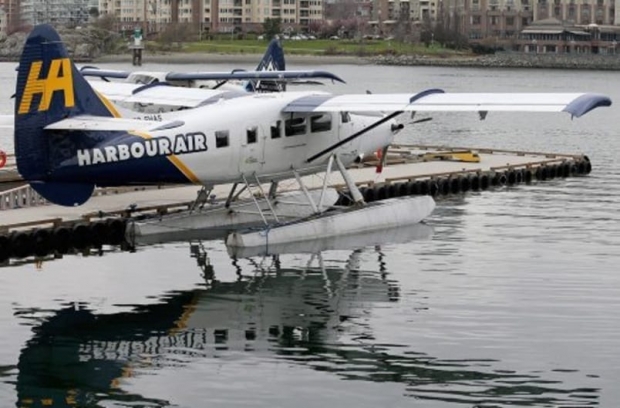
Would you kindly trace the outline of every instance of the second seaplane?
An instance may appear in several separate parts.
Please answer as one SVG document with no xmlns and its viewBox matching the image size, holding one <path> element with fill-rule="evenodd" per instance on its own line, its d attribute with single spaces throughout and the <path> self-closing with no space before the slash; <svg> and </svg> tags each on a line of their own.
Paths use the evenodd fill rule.
<svg viewBox="0 0 620 408">
<path fill-rule="evenodd" d="M 107 99 L 93 90 L 70 59 L 57 33 L 48 24 L 35 27 L 27 39 L 19 66 L 16 90 L 14 141 L 18 170 L 37 192 L 52 203 L 67 206 L 79 206 L 91 197 L 96 186 L 184 184 L 189 183 L 201 185 L 206 197 L 216 185 L 232 184 L 227 198 L 222 204 L 221 216 L 229 222 L 240 190 L 252 191 L 251 202 L 270 229 L 269 239 L 287 241 L 299 234 L 299 224 L 312 237 L 328 236 L 361 226 L 348 232 L 360 232 L 421 220 L 432 212 L 435 202 L 429 197 L 386 200 L 375 205 L 365 205 L 362 196 L 346 168 L 362 154 L 387 147 L 402 127 L 394 119 L 406 112 L 443 111 L 463 111 L 566 112 L 576 118 L 598 107 L 611 105 L 610 99 L 603 95 L 583 93 L 446 93 L 435 88 L 416 93 L 391 94 L 335 95 L 318 92 L 253 93 L 191 109 L 179 111 L 160 123 L 122 118 Z M 355 205 L 347 211 L 324 216 L 337 200 L 325 184 L 312 192 L 304 185 L 301 176 L 325 172 L 329 176 L 333 166 L 337 168 Z M 295 178 L 301 185 L 295 197 L 276 195 L 278 181 Z M 297 223 L 283 223 L 278 214 L 278 204 L 286 212 L 296 208 Z M 265 212 L 272 214 L 275 223 L 268 222 Z M 284 232 L 276 239 L 276 229 Z"/>
</svg>

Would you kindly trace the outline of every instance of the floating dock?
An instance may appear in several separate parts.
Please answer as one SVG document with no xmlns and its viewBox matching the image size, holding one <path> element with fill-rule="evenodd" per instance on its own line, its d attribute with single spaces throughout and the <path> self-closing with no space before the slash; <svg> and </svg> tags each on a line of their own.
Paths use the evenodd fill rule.
<svg viewBox="0 0 620 408">
<path fill-rule="evenodd" d="M 63 207 L 49 204 L 21 181 L 14 166 L 9 165 L 0 170 L 0 262 L 6 262 L 10 258 L 21 258 L 33 255 L 37 256 L 105 245 L 119 245 L 125 242 L 125 232 L 145 223 L 155 225 L 168 214 L 187 212 L 197 197 L 199 186 L 142 187 L 97 189 L 95 195 L 81 207 Z M 377 159 L 355 164 L 349 171 L 367 202 L 405 196 L 429 195 L 438 199 L 449 195 L 507 187 L 558 178 L 586 175 L 593 169 L 587 156 L 459 147 L 404 145 L 392 145 L 382 174 L 376 174 Z M 336 205 L 346 206 L 351 203 L 343 181 L 338 173 L 332 173 L 331 179 L 339 194 Z M 219 185 L 211 193 L 213 203 L 220 202 L 229 194 L 230 185 Z M 320 189 L 324 178 L 320 174 L 302 178 L 309 189 Z M 280 183 L 279 193 L 298 189 L 297 183 Z"/>
</svg>

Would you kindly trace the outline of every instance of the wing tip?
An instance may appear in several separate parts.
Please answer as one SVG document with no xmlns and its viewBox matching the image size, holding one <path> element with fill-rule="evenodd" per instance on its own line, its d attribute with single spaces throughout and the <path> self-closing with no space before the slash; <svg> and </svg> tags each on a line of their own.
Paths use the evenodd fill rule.
<svg viewBox="0 0 620 408">
<path fill-rule="evenodd" d="M 587 93 L 588 94 L 583 94 L 576 98 L 567 105 L 563 110 L 565 112 L 570 113 L 572 117 L 580 117 L 584 115 L 594 109 L 601 107 L 608 107 L 612 105 L 612 102 L 610 98 L 604 95 Z"/>
</svg>

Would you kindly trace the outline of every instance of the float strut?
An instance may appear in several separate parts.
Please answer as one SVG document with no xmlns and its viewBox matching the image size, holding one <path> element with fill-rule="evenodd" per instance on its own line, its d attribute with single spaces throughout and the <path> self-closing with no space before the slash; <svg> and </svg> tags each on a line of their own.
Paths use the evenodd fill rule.
<svg viewBox="0 0 620 408">
<path fill-rule="evenodd" d="M 349 191 L 353 199 L 354 203 L 364 205 L 365 203 L 362 195 L 358 188 L 355 184 L 347 170 L 341 161 L 338 155 L 334 155 L 336 164 L 338 168 L 341 173 Z"/>
</svg>

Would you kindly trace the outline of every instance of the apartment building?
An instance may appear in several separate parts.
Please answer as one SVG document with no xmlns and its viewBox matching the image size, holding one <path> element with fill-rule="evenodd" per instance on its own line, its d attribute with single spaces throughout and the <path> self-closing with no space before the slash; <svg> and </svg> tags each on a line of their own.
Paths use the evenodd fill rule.
<svg viewBox="0 0 620 408">
<path fill-rule="evenodd" d="M 615 15 L 616 11 L 615 0 L 445 0 L 437 18 L 446 24 L 451 28 L 465 35 L 473 42 L 482 41 L 491 44 L 495 43 L 504 46 L 513 44 L 515 49 L 519 47 L 519 41 L 522 31 L 535 22 L 546 22 L 539 25 L 538 30 L 548 34 L 549 31 L 558 31 L 558 27 L 551 29 L 547 26 L 586 26 L 592 24 L 610 27 L 615 25 L 616 19 Z"/>
<path fill-rule="evenodd" d="M 75 27 L 87 24 L 90 18 L 90 9 L 98 7 L 98 0 L 21 0 L 20 7 L 21 24 L 25 26 L 34 25 L 42 23 L 48 23 L 70 27 Z"/>
<path fill-rule="evenodd" d="M 0 37 L 3 37 L 7 35 L 7 16 L 3 9 L 1 7 L 0 10 Z"/>
<path fill-rule="evenodd" d="M 2 14 L 1 18 L 0 29 L 4 34 L 10 34 L 19 28 L 21 24 L 20 9 L 20 4 L 19 0 L 0 0 L 0 9 Z"/>
<path fill-rule="evenodd" d="M 159 31 L 163 25 L 174 22 L 193 24 L 198 29 L 209 32 L 227 32 L 260 30 L 266 18 L 281 18 L 283 28 L 289 27 L 296 30 L 303 29 L 309 25 L 312 20 L 323 20 L 323 0 L 99 0 L 99 13 L 116 15 L 121 29 L 131 29 L 137 25 L 141 26 L 148 32 Z"/>
</svg>

